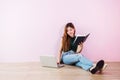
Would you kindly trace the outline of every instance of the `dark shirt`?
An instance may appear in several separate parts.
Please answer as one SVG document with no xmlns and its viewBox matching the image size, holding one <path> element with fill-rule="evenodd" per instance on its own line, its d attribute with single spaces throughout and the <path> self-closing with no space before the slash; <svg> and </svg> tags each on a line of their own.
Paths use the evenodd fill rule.
<svg viewBox="0 0 120 80">
<path fill-rule="evenodd" d="M 73 50 L 75 53 L 77 49 L 77 46 L 75 45 L 73 45 L 74 39 L 75 41 L 76 36 L 70 39 L 70 50 Z"/>
</svg>

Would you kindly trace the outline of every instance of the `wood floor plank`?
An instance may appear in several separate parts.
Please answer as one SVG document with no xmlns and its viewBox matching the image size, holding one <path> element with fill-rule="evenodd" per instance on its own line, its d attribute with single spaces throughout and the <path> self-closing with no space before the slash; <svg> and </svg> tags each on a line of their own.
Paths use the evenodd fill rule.
<svg viewBox="0 0 120 80">
<path fill-rule="evenodd" d="M 0 80 L 120 80 L 120 62 L 110 62 L 106 63 L 109 65 L 107 67 L 102 74 L 98 74 L 100 73 L 94 74 L 94 75 L 89 72 L 77 67 L 73 66 L 71 66 L 65 65 L 65 67 L 57 69 L 55 68 L 51 68 L 41 67 L 40 63 L 38 62 L 28 62 L 24 63 L 0 63 Z"/>
</svg>

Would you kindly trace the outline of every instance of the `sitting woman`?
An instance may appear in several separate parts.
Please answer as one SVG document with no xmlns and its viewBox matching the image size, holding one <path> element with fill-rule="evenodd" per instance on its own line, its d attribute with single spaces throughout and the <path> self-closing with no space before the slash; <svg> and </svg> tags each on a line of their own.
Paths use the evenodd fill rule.
<svg viewBox="0 0 120 80">
<path fill-rule="evenodd" d="M 94 66 L 93 67 L 93 62 L 91 61 L 81 54 L 81 52 L 83 48 L 83 43 L 79 43 L 79 44 L 78 46 L 74 46 L 73 44 L 73 40 L 74 41 L 76 37 L 75 34 L 75 30 L 76 32 L 74 25 L 71 23 L 67 23 L 64 30 L 63 36 L 61 40 L 59 51 L 58 55 L 58 59 L 57 63 L 60 64 L 61 60 L 64 64 L 70 65 L 74 65 L 73 64 L 78 67 L 80 67 L 85 70 L 88 71 L 89 71 L 93 74 L 95 74 L 97 72 L 102 70 L 104 66 L 105 62 L 104 64 L 104 60 L 102 60 L 98 61 L 96 65 Z"/>
</svg>

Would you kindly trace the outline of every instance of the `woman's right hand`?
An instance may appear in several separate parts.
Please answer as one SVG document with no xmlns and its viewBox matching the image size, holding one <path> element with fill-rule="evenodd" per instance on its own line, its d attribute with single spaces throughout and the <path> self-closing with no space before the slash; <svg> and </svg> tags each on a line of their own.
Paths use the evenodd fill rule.
<svg viewBox="0 0 120 80">
<path fill-rule="evenodd" d="M 57 64 L 60 64 L 60 59 L 58 57 L 57 62 Z"/>
<path fill-rule="evenodd" d="M 58 62 L 57 60 L 57 64 L 60 64 L 59 60 Z"/>
</svg>

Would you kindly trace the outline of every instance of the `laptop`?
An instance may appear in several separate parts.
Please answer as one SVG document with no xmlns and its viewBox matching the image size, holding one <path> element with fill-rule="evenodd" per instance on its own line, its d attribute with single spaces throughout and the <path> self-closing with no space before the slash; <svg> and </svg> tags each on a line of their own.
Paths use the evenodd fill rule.
<svg viewBox="0 0 120 80">
<path fill-rule="evenodd" d="M 57 64 L 57 58 L 54 56 L 40 56 L 40 60 L 41 66 L 45 67 L 58 68 L 65 66 L 62 64 Z"/>
</svg>

